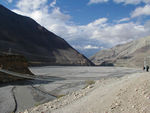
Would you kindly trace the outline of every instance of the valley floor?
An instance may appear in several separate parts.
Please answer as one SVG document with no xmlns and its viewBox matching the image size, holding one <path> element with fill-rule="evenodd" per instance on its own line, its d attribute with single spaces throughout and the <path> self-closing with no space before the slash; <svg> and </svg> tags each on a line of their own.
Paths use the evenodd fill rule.
<svg viewBox="0 0 150 113">
<path fill-rule="evenodd" d="M 0 87 L 0 113 L 12 113 L 12 112 L 16 113 L 24 111 L 26 109 L 30 109 L 31 107 L 35 107 L 44 103 L 49 102 L 53 105 L 49 106 L 51 105 L 46 105 L 48 112 L 50 112 L 54 110 L 70 104 L 71 103 L 73 103 L 82 97 L 85 98 L 97 88 L 101 86 L 102 85 L 105 89 L 105 84 L 108 83 L 108 85 L 115 82 L 119 79 L 120 80 L 122 76 L 130 75 L 136 73 L 143 73 L 142 69 L 133 68 L 119 67 L 102 67 L 70 66 L 48 66 L 44 67 L 31 67 L 30 70 L 36 75 L 40 75 L 41 79 L 42 80 L 32 80 L 13 82 L 15 83 L 1 84 Z M 90 84 L 94 85 L 89 87 L 91 88 L 85 88 Z M 46 82 L 43 78 L 43 77 L 47 79 L 47 81 Z M 96 84 L 92 84 L 96 81 L 97 81 Z M 98 81 L 100 81 L 100 85 L 99 83 Z M 39 109 L 39 107 L 36 108 Z M 43 110 L 42 106 L 41 107 Z"/>
<path fill-rule="evenodd" d="M 68 95 L 58 99 L 30 109 L 27 110 L 23 113 L 150 113 L 150 73 L 142 72 L 144 73 L 138 73 L 130 74 L 126 76 L 119 78 L 118 77 L 106 78 L 99 80 L 96 83 L 89 86 L 88 87 L 72 93 Z"/>
</svg>

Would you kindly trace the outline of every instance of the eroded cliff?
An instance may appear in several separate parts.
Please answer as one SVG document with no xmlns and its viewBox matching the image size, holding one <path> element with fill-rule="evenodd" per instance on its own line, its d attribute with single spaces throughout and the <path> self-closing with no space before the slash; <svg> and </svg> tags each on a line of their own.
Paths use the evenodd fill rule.
<svg viewBox="0 0 150 113">
<path fill-rule="evenodd" d="M 22 74 L 30 74 L 32 76 L 33 74 L 32 73 L 28 68 L 28 63 L 26 59 L 25 60 L 24 56 L 18 55 L 0 55 L 0 68 L 3 69 L 10 71 L 15 72 Z M 22 80 L 25 78 L 18 77 L 8 74 L 5 73 L 0 71 L 0 83 L 9 82 L 18 80 Z"/>
</svg>

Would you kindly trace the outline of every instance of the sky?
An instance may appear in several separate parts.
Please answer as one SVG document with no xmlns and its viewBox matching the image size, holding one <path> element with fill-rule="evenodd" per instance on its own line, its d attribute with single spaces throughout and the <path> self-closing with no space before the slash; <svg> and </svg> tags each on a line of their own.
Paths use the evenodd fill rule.
<svg viewBox="0 0 150 113">
<path fill-rule="evenodd" d="M 92 55 L 102 49 L 110 48 L 116 45 L 125 43 L 143 37 L 150 36 L 150 0 L 0 0 L 0 3 L 14 12 L 23 15 L 28 16 L 32 18 L 40 24 L 52 32 L 66 40 L 68 43 L 83 54 L 84 54 L 88 57 Z"/>
</svg>

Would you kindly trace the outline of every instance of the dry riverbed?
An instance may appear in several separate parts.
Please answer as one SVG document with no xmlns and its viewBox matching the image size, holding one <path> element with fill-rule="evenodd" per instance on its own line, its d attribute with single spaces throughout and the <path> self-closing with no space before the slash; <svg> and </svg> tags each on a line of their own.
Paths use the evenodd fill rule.
<svg viewBox="0 0 150 113">
<path fill-rule="evenodd" d="M 150 73 L 137 73 L 129 75 L 121 78 L 114 78 L 116 77 L 111 78 L 98 80 L 96 83 L 91 85 L 86 88 L 72 93 L 59 99 L 49 102 L 27 110 L 23 113 L 150 113 Z"/>
<path fill-rule="evenodd" d="M 84 95 L 89 95 L 88 91 L 89 92 L 93 92 L 96 87 L 97 81 L 95 85 L 86 88 L 89 84 L 93 84 L 95 81 L 99 80 L 102 82 L 108 80 L 108 84 L 117 79 L 128 74 L 134 74 L 132 73 L 142 72 L 141 69 L 114 67 L 69 67 L 57 66 L 55 67 L 42 67 L 30 68 L 32 72 L 36 74 L 36 75 L 40 75 L 45 77 L 46 75 L 47 79 L 52 81 L 36 80 L 21 81 L 9 84 L 4 84 L 0 86 L 0 113 L 22 112 L 26 109 L 30 109 L 31 107 L 35 107 L 41 104 L 46 103 L 50 101 L 52 102 L 53 100 L 57 103 L 53 103 L 51 104 L 55 106 L 48 106 L 50 107 L 50 111 L 56 109 L 60 108 L 63 106 L 69 105 L 69 103 L 73 103 L 80 98 L 85 98 L 86 96 Z M 64 99 L 65 98 L 69 98 L 69 101 Z M 60 101 L 63 99 L 65 101 Z M 7 105 L 8 107 L 5 106 Z M 49 113 L 49 108 L 48 111 Z"/>
</svg>

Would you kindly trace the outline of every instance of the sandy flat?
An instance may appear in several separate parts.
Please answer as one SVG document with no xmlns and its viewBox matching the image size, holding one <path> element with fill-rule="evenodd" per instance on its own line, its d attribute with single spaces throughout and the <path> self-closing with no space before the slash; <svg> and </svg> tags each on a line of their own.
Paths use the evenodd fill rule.
<svg viewBox="0 0 150 113">
<path fill-rule="evenodd" d="M 25 113 L 42 113 L 40 112 L 47 113 L 150 113 L 150 73 L 136 73 L 134 74 L 125 76 L 121 78 L 111 78 L 97 81 L 95 84 L 86 88 L 73 93 L 48 103 L 43 104 L 31 109 L 25 111 Z"/>
</svg>

